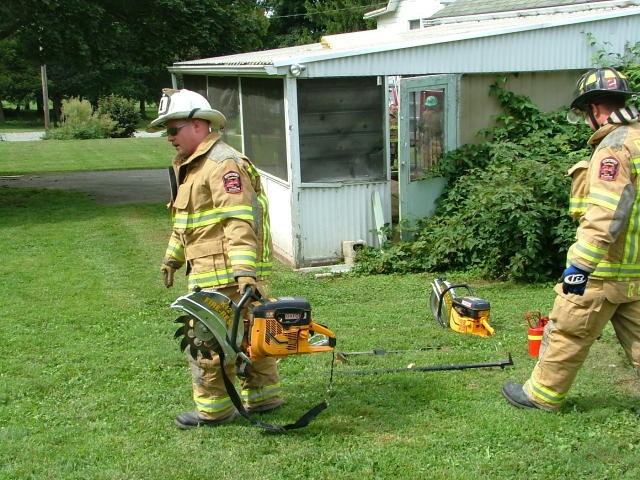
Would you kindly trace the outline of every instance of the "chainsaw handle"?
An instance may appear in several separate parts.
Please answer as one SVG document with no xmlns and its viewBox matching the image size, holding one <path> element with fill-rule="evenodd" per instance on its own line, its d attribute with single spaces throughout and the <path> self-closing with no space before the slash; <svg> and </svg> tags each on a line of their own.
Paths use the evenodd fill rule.
<svg viewBox="0 0 640 480">
<path fill-rule="evenodd" d="M 236 305 L 232 326 L 231 335 L 230 339 L 232 344 L 234 345 L 234 349 L 238 352 L 240 351 L 240 347 L 235 345 L 235 340 L 237 336 L 239 327 L 241 314 L 244 307 L 251 298 L 257 299 L 261 298 L 260 297 L 255 289 L 251 286 L 247 286 L 242 296 Z"/>
</svg>

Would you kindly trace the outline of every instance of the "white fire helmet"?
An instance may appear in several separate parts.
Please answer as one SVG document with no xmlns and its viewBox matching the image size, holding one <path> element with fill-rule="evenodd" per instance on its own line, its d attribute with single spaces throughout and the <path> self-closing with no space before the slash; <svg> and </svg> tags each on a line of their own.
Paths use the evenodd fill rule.
<svg viewBox="0 0 640 480">
<path fill-rule="evenodd" d="M 163 93 L 158 106 L 158 117 L 151 122 L 147 132 L 157 132 L 165 129 L 168 121 L 179 119 L 197 118 L 209 121 L 212 130 L 217 130 L 223 128 L 226 124 L 226 118 L 222 113 L 214 109 L 212 109 L 207 99 L 201 95 L 193 91 L 185 89 L 178 90 L 172 89 L 163 89 Z"/>
</svg>

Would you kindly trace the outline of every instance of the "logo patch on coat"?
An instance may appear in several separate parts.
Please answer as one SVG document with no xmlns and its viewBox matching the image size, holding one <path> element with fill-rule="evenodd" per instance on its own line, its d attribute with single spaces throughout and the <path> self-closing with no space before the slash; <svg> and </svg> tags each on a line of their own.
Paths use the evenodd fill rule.
<svg viewBox="0 0 640 480">
<path fill-rule="evenodd" d="M 223 182 L 225 191 L 230 194 L 237 194 L 242 192 L 242 185 L 241 178 L 239 173 L 234 171 L 230 171 L 225 173 L 223 177 Z"/>
<path fill-rule="evenodd" d="M 602 160 L 600 164 L 599 175 L 599 179 L 606 181 L 614 181 L 617 177 L 619 169 L 619 163 L 617 159 L 612 157 L 609 157 Z"/>
</svg>

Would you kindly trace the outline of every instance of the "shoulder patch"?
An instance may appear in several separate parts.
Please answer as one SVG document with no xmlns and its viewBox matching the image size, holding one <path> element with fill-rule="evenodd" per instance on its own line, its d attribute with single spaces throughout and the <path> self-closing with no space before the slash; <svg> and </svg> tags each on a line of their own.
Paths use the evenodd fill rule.
<svg viewBox="0 0 640 480">
<path fill-rule="evenodd" d="M 239 173 L 234 171 L 229 171 L 223 175 L 223 183 L 225 191 L 230 194 L 237 194 L 242 192 L 242 183 L 241 178 Z"/>
<path fill-rule="evenodd" d="M 599 179 L 606 181 L 615 181 L 617 177 L 619 170 L 619 162 L 616 158 L 612 157 L 608 157 L 601 160 L 600 164 L 599 173 Z"/>
</svg>

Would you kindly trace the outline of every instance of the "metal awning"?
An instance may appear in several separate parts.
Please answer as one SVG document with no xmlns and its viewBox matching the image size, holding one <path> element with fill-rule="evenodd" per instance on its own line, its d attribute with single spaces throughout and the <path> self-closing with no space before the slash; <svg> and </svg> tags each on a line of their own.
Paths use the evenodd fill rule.
<svg viewBox="0 0 640 480">
<path fill-rule="evenodd" d="M 169 72 L 190 74 L 284 76 L 290 75 L 292 65 L 305 65 L 301 78 L 373 75 L 403 75 L 424 73 L 426 64 L 431 73 L 518 71 L 524 57 L 530 66 L 522 70 L 546 70 L 582 68 L 589 67 L 593 53 L 588 45 L 587 34 L 616 51 L 623 51 L 625 44 L 640 41 L 640 6 L 634 1 L 629 5 L 577 11 L 558 11 L 546 14 L 509 17 L 487 18 L 432 25 L 421 29 L 401 32 L 373 30 L 326 36 L 318 43 L 299 46 L 178 62 L 169 67 Z"/>
</svg>

